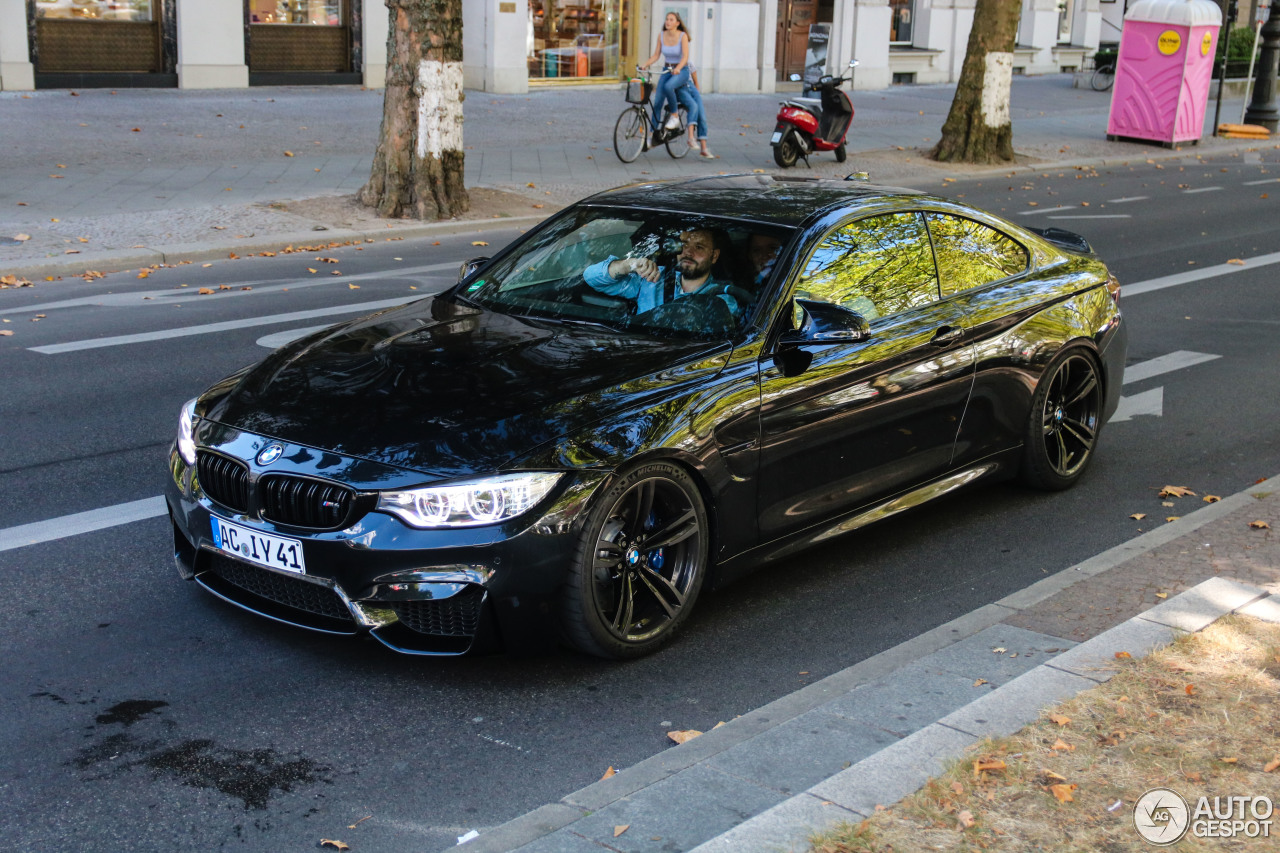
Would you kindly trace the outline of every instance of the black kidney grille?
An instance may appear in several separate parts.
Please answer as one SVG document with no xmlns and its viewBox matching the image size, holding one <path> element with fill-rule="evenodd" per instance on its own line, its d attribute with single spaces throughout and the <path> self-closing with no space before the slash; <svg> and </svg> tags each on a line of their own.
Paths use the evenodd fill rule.
<svg viewBox="0 0 1280 853">
<path fill-rule="evenodd" d="M 251 565 L 216 554 L 212 554 L 209 566 L 211 571 L 227 582 L 260 597 L 289 607 L 339 620 L 353 621 L 350 611 L 339 595 L 330 588 Z"/>
<path fill-rule="evenodd" d="M 258 482 L 262 517 L 276 523 L 319 529 L 341 527 L 349 515 L 355 497 L 351 490 L 337 485 L 288 475 L 266 475 Z"/>
<path fill-rule="evenodd" d="M 206 495 L 227 507 L 239 512 L 247 512 L 249 507 L 249 472 L 245 464 L 217 454 L 200 451 L 197 457 L 197 466 L 200 485 Z"/>
<path fill-rule="evenodd" d="M 398 615 L 401 623 L 418 633 L 431 635 L 457 637 L 472 637 L 476 634 L 484 595 L 483 588 L 476 586 L 470 586 L 453 597 L 437 600 L 393 602 L 386 605 Z"/>
</svg>

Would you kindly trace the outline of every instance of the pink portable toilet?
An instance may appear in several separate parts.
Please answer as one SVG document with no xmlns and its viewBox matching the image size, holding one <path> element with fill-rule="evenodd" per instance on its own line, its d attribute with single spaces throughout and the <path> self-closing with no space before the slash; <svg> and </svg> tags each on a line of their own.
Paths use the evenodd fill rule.
<svg viewBox="0 0 1280 853">
<path fill-rule="evenodd" d="M 1107 132 L 1107 139 L 1127 138 L 1156 141 L 1167 145 L 1198 140 L 1202 137 L 1217 37 L 1221 24 L 1221 9 L 1213 0 L 1139 0 L 1125 13 Z"/>
</svg>

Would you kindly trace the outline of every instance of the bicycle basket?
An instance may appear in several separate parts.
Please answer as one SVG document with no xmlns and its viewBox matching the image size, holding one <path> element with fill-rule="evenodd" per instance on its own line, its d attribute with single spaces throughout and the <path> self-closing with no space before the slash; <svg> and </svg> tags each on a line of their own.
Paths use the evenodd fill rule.
<svg viewBox="0 0 1280 853">
<path fill-rule="evenodd" d="M 652 84 L 642 78 L 635 77 L 627 79 L 625 88 L 626 102 L 634 104 L 643 104 L 648 102 L 651 92 Z"/>
</svg>

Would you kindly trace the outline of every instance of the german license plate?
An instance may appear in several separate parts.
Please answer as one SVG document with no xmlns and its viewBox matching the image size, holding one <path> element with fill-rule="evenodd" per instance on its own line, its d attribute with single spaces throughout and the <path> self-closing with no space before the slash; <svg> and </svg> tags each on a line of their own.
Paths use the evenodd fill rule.
<svg viewBox="0 0 1280 853">
<path fill-rule="evenodd" d="M 218 549 L 244 560 L 263 566 L 292 573 L 306 574 L 302 542 L 291 538 L 272 535 L 231 523 L 215 516 L 211 516 L 212 539 Z"/>
<path fill-rule="evenodd" d="M 777 144 L 781 139 L 782 135 L 782 131 L 775 131 L 771 138 L 771 144 Z"/>
</svg>

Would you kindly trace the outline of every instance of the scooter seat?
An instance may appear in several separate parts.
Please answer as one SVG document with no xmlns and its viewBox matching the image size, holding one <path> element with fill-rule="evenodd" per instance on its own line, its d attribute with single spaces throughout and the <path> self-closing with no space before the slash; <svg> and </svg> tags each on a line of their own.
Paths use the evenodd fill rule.
<svg viewBox="0 0 1280 853">
<path fill-rule="evenodd" d="M 822 109 L 822 102 L 821 98 L 796 97 L 787 100 L 785 104 L 816 113 L 820 113 Z"/>
</svg>

